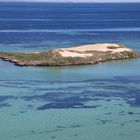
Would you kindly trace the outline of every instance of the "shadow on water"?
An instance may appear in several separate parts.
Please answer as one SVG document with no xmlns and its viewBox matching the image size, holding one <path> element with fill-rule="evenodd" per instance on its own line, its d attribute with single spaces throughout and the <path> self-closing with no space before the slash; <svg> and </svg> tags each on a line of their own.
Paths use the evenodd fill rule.
<svg viewBox="0 0 140 140">
<path fill-rule="evenodd" d="M 6 88 L 14 88 L 22 91 L 22 94 L 18 93 L 19 94 L 13 94 L 9 96 L 5 96 L 5 95 L 0 96 L 0 108 L 7 107 L 14 105 L 15 104 L 10 104 L 11 99 L 12 100 L 23 100 L 24 102 L 28 102 L 32 105 L 32 101 L 38 101 L 36 102 L 43 104 L 38 106 L 36 109 L 39 110 L 54 109 L 85 108 L 95 108 L 103 106 L 98 102 L 100 101 L 104 101 L 109 102 L 113 99 L 119 100 L 122 99 L 126 103 L 133 107 L 140 107 L 140 77 L 128 76 L 130 77 L 114 77 L 114 79 L 100 79 L 77 81 L 23 81 L 0 81 L 0 86 L 2 86 Z M 27 89 L 31 93 L 29 94 L 25 93 Z"/>
</svg>

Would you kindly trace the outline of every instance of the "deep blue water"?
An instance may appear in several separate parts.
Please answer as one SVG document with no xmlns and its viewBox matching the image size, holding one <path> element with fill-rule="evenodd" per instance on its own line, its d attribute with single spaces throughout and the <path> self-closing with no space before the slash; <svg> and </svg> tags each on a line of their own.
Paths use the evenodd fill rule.
<svg viewBox="0 0 140 140">
<path fill-rule="evenodd" d="M 0 60 L 0 135 L 2 140 L 54 140 L 111 140 L 140 140 L 140 59 L 132 59 L 134 60 L 113 61 L 104 63 L 97 65 L 70 67 L 19 67 L 4 61 Z M 54 48 L 67 47 L 86 44 L 108 42 L 118 42 L 123 44 L 130 48 L 140 52 L 140 3 L 105 4 L 89 3 L 91 4 L 59 3 L 0 3 L 0 51 L 42 51 Z"/>
<path fill-rule="evenodd" d="M 15 3 L 0 3 L 0 43 L 9 45 L 16 44 L 14 47 L 13 45 L 15 51 L 20 49 L 27 50 L 41 49 L 45 50 L 46 49 L 50 49 L 53 47 L 58 47 L 62 46 L 67 47 L 74 45 L 101 42 L 121 42 L 128 41 L 132 40 L 136 42 L 139 40 L 140 32 L 140 4 L 79 4 L 54 4 L 48 3 L 44 4 L 22 3 L 23 4 Z M 18 46 L 16 49 L 17 44 Z"/>
</svg>

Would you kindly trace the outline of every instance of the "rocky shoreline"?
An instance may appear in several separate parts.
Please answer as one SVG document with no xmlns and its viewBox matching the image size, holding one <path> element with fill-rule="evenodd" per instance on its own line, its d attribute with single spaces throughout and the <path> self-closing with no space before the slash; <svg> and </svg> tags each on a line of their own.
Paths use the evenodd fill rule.
<svg viewBox="0 0 140 140">
<path fill-rule="evenodd" d="M 95 44 L 80 46 L 76 47 L 66 48 L 55 49 L 45 52 L 36 52 L 18 53 L 20 52 L 12 53 L 4 52 L 0 52 L 0 58 L 6 61 L 8 61 L 14 63 L 15 65 L 22 66 L 62 66 L 79 65 L 96 64 L 112 60 L 117 60 L 126 59 L 139 58 L 140 56 L 140 54 L 130 49 L 125 47 L 121 44 L 117 44 L 106 43 L 102 44 Z"/>
</svg>

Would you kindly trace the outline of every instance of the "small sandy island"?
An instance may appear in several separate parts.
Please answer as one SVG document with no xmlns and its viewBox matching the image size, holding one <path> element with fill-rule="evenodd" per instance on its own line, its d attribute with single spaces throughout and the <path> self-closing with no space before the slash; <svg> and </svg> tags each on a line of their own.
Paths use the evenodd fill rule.
<svg viewBox="0 0 140 140">
<path fill-rule="evenodd" d="M 16 53 L 0 52 L 0 57 L 1 59 L 15 63 L 16 65 L 23 66 L 62 66 L 77 65 L 96 64 L 98 63 L 107 61 L 112 60 L 129 59 L 136 58 L 140 57 L 140 54 L 136 52 L 131 49 L 125 47 L 121 44 L 103 43 L 101 44 L 96 44 L 86 45 L 68 48 L 63 48 L 55 49 L 45 52 L 32 52 L 20 53 L 18 52 Z"/>
</svg>

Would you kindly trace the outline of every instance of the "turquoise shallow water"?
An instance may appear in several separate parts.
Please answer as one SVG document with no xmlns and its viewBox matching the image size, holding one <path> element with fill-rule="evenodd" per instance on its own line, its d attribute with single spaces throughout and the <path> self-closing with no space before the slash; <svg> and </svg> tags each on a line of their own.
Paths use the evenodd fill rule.
<svg viewBox="0 0 140 140">
<path fill-rule="evenodd" d="M 7 140 L 140 140 L 140 59 L 131 59 L 133 60 L 112 61 L 96 65 L 92 65 L 71 67 L 19 67 L 7 62 L 0 60 L 0 139 Z M 122 43 L 128 47 L 140 52 L 140 32 L 139 28 L 140 14 L 140 4 L 58 4 L 8 3 L 0 3 L 0 51 L 42 51 L 54 48 L 71 46 L 101 42 L 117 42 Z"/>
<path fill-rule="evenodd" d="M 45 139 L 72 140 L 87 140 L 91 139 L 104 140 L 110 139 L 117 140 L 139 140 L 140 122 L 140 94 L 139 96 L 140 87 L 139 64 L 140 62 L 138 58 L 137 60 L 110 62 L 92 66 L 66 67 L 41 68 L 29 67 L 17 67 L 6 62 L 0 61 L 1 70 L 0 71 L 0 87 L 1 91 L 0 94 L 0 116 L 1 124 L 0 133 L 2 138 L 8 140 L 24 140 L 28 139 L 39 140 Z"/>
</svg>

